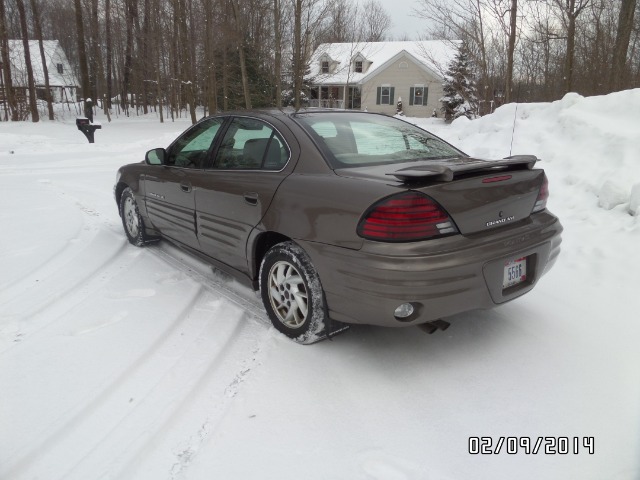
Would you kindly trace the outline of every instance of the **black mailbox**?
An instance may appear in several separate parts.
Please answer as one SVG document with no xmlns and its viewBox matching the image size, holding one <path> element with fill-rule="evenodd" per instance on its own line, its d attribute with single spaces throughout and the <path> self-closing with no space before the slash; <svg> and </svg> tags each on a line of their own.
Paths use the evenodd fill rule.
<svg viewBox="0 0 640 480">
<path fill-rule="evenodd" d="M 94 143 L 94 134 L 96 129 L 101 129 L 101 124 L 95 124 L 91 123 L 89 119 L 85 117 L 76 117 L 76 123 L 77 127 L 86 137 L 90 143 Z"/>
</svg>

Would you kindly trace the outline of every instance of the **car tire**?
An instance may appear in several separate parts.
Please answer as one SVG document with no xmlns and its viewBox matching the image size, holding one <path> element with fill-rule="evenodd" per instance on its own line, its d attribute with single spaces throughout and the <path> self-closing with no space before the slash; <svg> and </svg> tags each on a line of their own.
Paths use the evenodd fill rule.
<svg viewBox="0 0 640 480">
<path fill-rule="evenodd" d="M 325 298 L 318 274 L 313 266 L 310 258 L 302 248 L 294 242 L 288 241 L 276 245 L 267 252 L 262 261 L 259 276 L 260 292 L 264 306 L 272 323 L 277 330 L 300 343 L 312 343 L 320 339 L 321 333 L 325 330 L 327 312 Z"/>
<path fill-rule="evenodd" d="M 135 197 L 131 188 L 127 187 L 122 193 L 120 201 L 120 214 L 126 235 L 130 243 L 136 246 L 142 246 L 146 244 L 148 240 L 145 233 L 143 220 L 140 215 L 138 206 Z"/>
</svg>

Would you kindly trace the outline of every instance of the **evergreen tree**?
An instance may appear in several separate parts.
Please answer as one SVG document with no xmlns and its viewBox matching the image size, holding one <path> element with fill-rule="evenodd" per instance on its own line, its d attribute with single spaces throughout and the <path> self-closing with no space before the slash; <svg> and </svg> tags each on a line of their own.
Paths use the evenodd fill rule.
<svg viewBox="0 0 640 480">
<path fill-rule="evenodd" d="M 477 109 L 477 105 L 476 86 L 472 69 L 465 46 L 461 45 L 456 55 L 452 61 L 445 75 L 445 81 L 443 85 L 443 91 L 444 95 L 440 100 L 443 104 L 442 110 L 446 121 L 449 122 L 463 115 L 469 118 L 473 118 Z"/>
</svg>

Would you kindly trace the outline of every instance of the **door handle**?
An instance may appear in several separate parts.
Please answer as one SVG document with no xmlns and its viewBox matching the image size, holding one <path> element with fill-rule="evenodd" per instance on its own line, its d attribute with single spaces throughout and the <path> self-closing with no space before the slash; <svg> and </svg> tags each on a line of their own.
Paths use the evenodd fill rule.
<svg viewBox="0 0 640 480">
<path fill-rule="evenodd" d="M 180 186 L 182 191 L 186 193 L 190 192 L 192 189 L 192 188 L 191 184 L 189 184 L 181 183 Z"/>
<path fill-rule="evenodd" d="M 245 201 L 251 205 L 257 205 L 259 197 L 258 193 L 254 192 L 246 192 L 245 191 L 244 196 Z"/>
</svg>

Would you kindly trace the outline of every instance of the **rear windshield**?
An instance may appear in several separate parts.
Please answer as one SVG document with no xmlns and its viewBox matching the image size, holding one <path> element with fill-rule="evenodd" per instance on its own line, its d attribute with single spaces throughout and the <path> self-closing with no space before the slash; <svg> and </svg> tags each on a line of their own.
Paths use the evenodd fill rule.
<svg viewBox="0 0 640 480">
<path fill-rule="evenodd" d="M 430 160 L 461 157 L 466 155 L 432 134 L 401 120 L 381 115 L 362 113 L 299 113 L 294 116 L 317 142 L 333 168 L 344 168 L 398 163 L 422 160 Z"/>
</svg>

